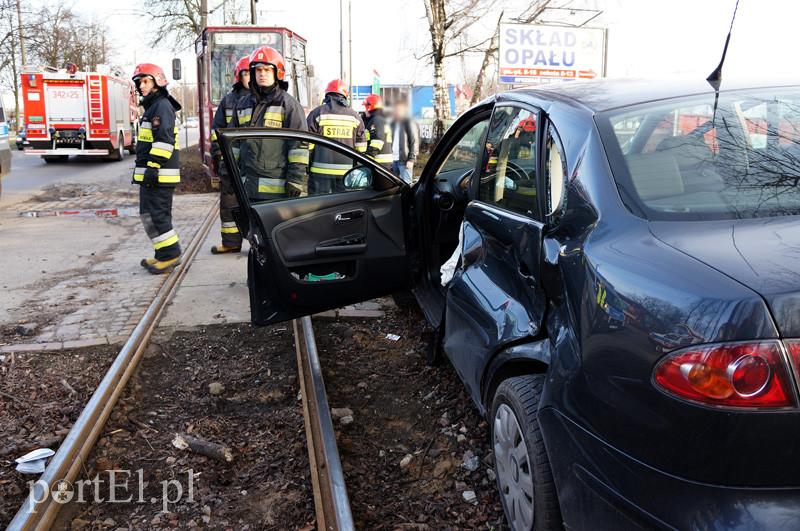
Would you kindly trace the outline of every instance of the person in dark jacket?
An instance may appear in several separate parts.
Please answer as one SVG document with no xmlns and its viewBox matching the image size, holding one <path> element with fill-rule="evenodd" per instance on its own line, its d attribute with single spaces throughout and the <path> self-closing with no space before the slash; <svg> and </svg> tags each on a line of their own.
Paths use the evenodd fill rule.
<svg viewBox="0 0 800 531">
<path fill-rule="evenodd" d="M 237 205 L 237 201 L 231 180 L 226 167 L 222 160 L 221 151 L 217 140 L 216 131 L 227 127 L 231 124 L 238 101 L 249 93 L 249 55 L 239 59 L 234 68 L 233 75 L 234 84 L 231 91 L 221 101 L 215 113 L 212 124 L 211 143 L 211 151 L 216 173 L 219 177 L 220 195 L 221 245 L 212 246 L 211 250 L 212 254 L 235 253 L 241 251 L 242 237 L 233 217 L 232 211 Z"/>
<path fill-rule="evenodd" d="M 413 167 L 419 152 L 419 131 L 417 123 L 409 116 L 408 105 L 403 101 L 398 101 L 393 107 L 392 172 L 411 185 Z"/>
<path fill-rule="evenodd" d="M 371 94 L 366 97 L 364 102 L 365 114 L 367 118 L 365 122 L 367 142 L 367 154 L 391 172 L 392 158 L 392 131 L 385 118 L 382 98 L 376 94 Z"/>
<path fill-rule="evenodd" d="M 280 198 L 303 196 L 307 194 L 307 173 L 309 158 L 308 146 L 305 142 L 273 139 L 252 139 L 241 142 L 238 154 L 241 177 L 248 197 L 253 201 L 262 201 Z M 287 93 L 288 83 L 285 79 L 284 60 L 280 53 L 267 45 L 254 51 L 250 57 L 250 93 L 239 101 L 231 123 L 231 127 L 251 127 L 284 128 L 307 131 L 305 115 L 302 107 L 297 100 Z"/>
<path fill-rule="evenodd" d="M 307 123 L 309 131 L 341 143 L 360 152 L 366 152 L 367 144 L 365 136 L 365 126 L 359 114 L 348 105 L 348 87 L 342 80 L 336 79 L 327 85 L 323 104 L 310 112 L 307 118 Z M 322 146 L 310 146 L 311 160 L 309 171 L 309 195 L 344 192 L 343 177 L 353 166 L 353 160 L 347 156 Z"/>
<path fill-rule="evenodd" d="M 180 163 L 176 112 L 182 108 L 167 91 L 167 80 L 163 70 L 155 64 L 145 63 L 136 67 L 132 78 L 141 97 L 140 103 L 145 109 L 140 121 L 136 147 L 136 159 L 132 183 L 140 185 L 140 216 L 146 232 L 151 239 L 154 250 L 154 258 L 143 259 L 140 264 L 153 274 L 166 274 L 179 264 L 181 251 L 178 237 L 172 225 L 172 204 L 175 187 L 180 181 Z"/>
</svg>

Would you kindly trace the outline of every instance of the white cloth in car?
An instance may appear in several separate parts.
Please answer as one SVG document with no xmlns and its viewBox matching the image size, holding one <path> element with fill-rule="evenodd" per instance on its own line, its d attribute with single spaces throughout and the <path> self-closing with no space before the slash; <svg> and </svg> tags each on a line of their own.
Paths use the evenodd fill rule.
<svg viewBox="0 0 800 531">
<path fill-rule="evenodd" d="M 440 281 L 442 286 L 446 286 L 452 279 L 460 257 L 462 252 L 463 242 L 463 220 L 459 228 L 459 232 L 458 243 L 455 250 L 451 256 L 440 268 Z"/>
</svg>

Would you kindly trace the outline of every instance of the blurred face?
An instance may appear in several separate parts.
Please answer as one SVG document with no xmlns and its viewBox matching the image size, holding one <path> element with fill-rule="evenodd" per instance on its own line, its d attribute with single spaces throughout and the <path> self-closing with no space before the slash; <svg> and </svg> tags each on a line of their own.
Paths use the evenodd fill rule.
<svg viewBox="0 0 800 531">
<path fill-rule="evenodd" d="M 153 91 L 155 83 L 153 79 L 148 76 L 144 76 L 146 77 L 141 78 L 139 82 L 139 89 L 142 95 L 145 96 L 149 95 Z"/>
<path fill-rule="evenodd" d="M 240 80 L 242 84 L 245 88 L 249 88 L 250 76 L 250 72 L 245 70 L 240 73 Z"/>
<path fill-rule="evenodd" d="M 273 67 L 265 65 L 257 65 L 255 68 L 255 74 L 256 82 L 258 86 L 268 87 L 275 84 L 275 73 Z"/>
<path fill-rule="evenodd" d="M 396 120 L 402 120 L 408 117 L 408 109 L 407 105 L 403 102 L 399 102 L 395 104 L 393 111 L 393 115 Z"/>
</svg>

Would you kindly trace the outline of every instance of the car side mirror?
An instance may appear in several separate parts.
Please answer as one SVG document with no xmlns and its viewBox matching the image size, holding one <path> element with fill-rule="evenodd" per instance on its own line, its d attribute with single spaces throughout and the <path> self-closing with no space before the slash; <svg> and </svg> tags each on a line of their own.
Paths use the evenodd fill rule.
<svg viewBox="0 0 800 531">
<path fill-rule="evenodd" d="M 516 182 L 510 178 L 508 177 L 504 177 L 504 189 L 514 191 L 518 190 L 518 186 Z"/>
<path fill-rule="evenodd" d="M 344 175 L 343 184 L 346 191 L 366 190 L 372 188 L 372 176 L 371 171 L 367 168 L 362 166 L 353 168 Z"/>
</svg>

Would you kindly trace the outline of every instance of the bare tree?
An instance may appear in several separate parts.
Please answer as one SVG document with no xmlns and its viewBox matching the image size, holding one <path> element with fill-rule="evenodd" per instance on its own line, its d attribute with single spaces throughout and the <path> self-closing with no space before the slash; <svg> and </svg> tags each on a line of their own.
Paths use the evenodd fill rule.
<svg viewBox="0 0 800 531">
<path fill-rule="evenodd" d="M 149 0 L 143 3 L 143 13 L 153 24 L 152 38 L 155 45 L 166 41 L 171 43 L 176 49 L 191 43 L 203 29 L 201 9 L 201 0 Z"/>
<path fill-rule="evenodd" d="M 461 55 L 478 50 L 491 39 L 486 39 L 472 43 L 468 42 L 467 30 L 477 22 L 493 8 L 496 0 L 423 0 L 431 38 L 431 51 L 423 57 L 430 58 L 434 71 L 434 118 L 433 140 L 437 142 L 444 132 L 444 122 L 449 116 L 450 104 L 445 69 L 445 60 L 450 57 Z"/>
<path fill-rule="evenodd" d="M 495 30 L 484 53 L 481 65 L 476 77 L 475 83 L 474 83 L 472 96 L 470 100 L 470 106 L 474 105 L 481 100 L 487 72 L 491 61 L 494 56 L 498 51 L 500 25 L 505 12 L 501 12 L 498 18 Z"/>
<path fill-rule="evenodd" d="M 62 5 L 55 7 L 43 7 L 31 17 L 31 25 L 39 27 L 47 27 L 48 31 L 27 32 L 28 54 L 37 61 L 50 66 L 61 67 L 66 63 L 74 63 L 80 68 L 86 70 L 95 70 L 98 64 L 107 64 L 110 50 L 106 36 L 107 30 L 103 24 L 95 21 L 88 21 L 75 14 L 71 8 Z"/>
<path fill-rule="evenodd" d="M 497 55 L 499 51 L 499 39 L 500 25 L 504 15 L 503 11 L 498 18 L 495 30 L 489 42 L 488 46 L 484 49 L 482 63 L 476 79 L 470 104 L 473 105 L 482 99 L 483 95 L 483 91 L 486 81 L 486 73 L 492 63 L 497 61 Z M 527 24 L 536 22 L 553 0 L 536 0 L 521 13 L 512 19 L 514 23 Z"/>
</svg>

